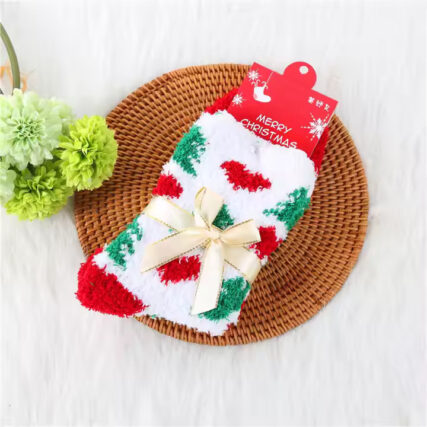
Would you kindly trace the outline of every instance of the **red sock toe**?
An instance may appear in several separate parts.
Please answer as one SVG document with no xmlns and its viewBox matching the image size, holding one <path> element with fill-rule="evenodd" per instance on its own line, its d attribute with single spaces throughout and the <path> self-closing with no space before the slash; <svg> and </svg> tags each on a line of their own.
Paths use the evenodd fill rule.
<svg viewBox="0 0 427 427">
<path fill-rule="evenodd" d="M 123 286 L 115 275 L 107 273 L 104 269 L 100 269 L 93 261 L 93 257 L 101 250 L 98 250 L 95 254 L 90 256 L 86 262 L 82 264 L 78 276 L 78 288 L 76 295 L 78 299 L 84 307 L 107 314 L 112 314 L 122 317 L 131 316 L 142 311 L 146 308 L 143 303 Z"/>
</svg>

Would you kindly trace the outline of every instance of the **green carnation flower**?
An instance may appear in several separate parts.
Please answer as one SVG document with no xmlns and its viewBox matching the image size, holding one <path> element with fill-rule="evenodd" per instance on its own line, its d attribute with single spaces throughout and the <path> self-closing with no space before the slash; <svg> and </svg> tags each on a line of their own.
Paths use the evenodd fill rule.
<svg viewBox="0 0 427 427">
<path fill-rule="evenodd" d="M 61 160 L 61 169 L 68 185 L 73 187 L 78 190 L 93 189 L 100 187 L 103 181 L 111 176 L 117 156 L 117 143 L 114 137 L 114 132 L 106 126 L 105 119 L 99 116 L 95 116 L 89 117 L 85 116 L 69 126 L 69 134 L 61 136 L 60 141 L 60 149 L 57 154 Z"/>
<path fill-rule="evenodd" d="M 7 202 L 13 195 L 14 186 L 14 182 L 16 177 L 16 172 L 9 168 L 9 164 L 3 160 L 0 160 L 0 203 L 3 204 Z"/>
<path fill-rule="evenodd" d="M 36 93 L 30 92 L 22 93 L 22 90 L 15 89 L 12 96 L 0 96 L 0 155 L 11 165 L 23 170 L 29 163 L 36 166 L 42 164 L 45 159 L 52 159 L 52 150 L 58 146 L 60 136 L 71 121 L 72 117 L 71 109 L 65 104 L 54 99 L 42 99 Z"/>
<path fill-rule="evenodd" d="M 30 167 L 22 171 L 17 177 L 15 181 L 15 188 L 13 197 L 7 202 L 5 206 L 8 213 L 18 215 L 20 219 L 27 219 L 29 220 L 45 218 L 56 213 L 66 204 L 68 197 L 72 195 L 73 190 L 67 186 L 64 178 L 61 174 L 58 165 L 52 161 L 46 161 L 43 165 L 34 168 Z"/>
</svg>

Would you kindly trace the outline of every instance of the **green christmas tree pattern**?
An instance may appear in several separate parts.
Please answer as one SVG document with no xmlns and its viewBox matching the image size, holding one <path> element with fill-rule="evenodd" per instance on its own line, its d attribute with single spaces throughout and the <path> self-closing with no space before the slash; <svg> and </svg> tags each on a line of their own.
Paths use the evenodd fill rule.
<svg viewBox="0 0 427 427">
<path fill-rule="evenodd" d="M 264 210 L 263 213 L 267 216 L 274 215 L 277 219 L 279 221 L 283 222 L 290 231 L 308 208 L 310 203 L 310 199 L 308 196 L 308 191 L 306 187 L 302 187 L 292 192 L 289 196 L 289 200 L 285 202 L 278 202 L 274 208 Z"/>
<path fill-rule="evenodd" d="M 214 309 L 201 314 L 200 316 L 213 321 L 218 321 L 222 319 L 226 319 L 232 313 L 239 310 L 250 288 L 249 283 L 242 277 L 238 277 L 226 280 L 223 280 L 222 287 L 217 307 Z"/>
<path fill-rule="evenodd" d="M 106 251 L 115 264 L 125 269 L 126 267 L 126 255 L 129 254 L 131 255 L 135 253 L 134 245 L 136 241 L 140 241 L 143 235 L 143 231 L 138 222 L 138 217 L 136 217 L 127 227 L 122 233 L 107 246 Z"/>
<path fill-rule="evenodd" d="M 194 165 L 195 162 L 200 163 L 200 158 L 206 149 L 205 144 L 206 140 L 202 134 L 200 128 L 197 126 L 193 126 L 183 137 L 177 145 L 172 158 L 175 162 L 179 164 L 184 171 L 189 174 L 195 176 L 197 175 Z"/>
<path fill-rule="evenodd" d="M 229 227 L 234 224 L 234 220 L 231 216 L 229 212 L 228 206 L 224 203 L 213 222 L 213 225 L 223 230 Z"/>
</svg>

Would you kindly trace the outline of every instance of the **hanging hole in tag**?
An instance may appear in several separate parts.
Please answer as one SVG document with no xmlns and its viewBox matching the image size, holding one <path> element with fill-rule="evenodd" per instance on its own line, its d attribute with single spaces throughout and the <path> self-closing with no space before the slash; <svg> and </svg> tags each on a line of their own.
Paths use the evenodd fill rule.
<svg viewBox="0 0 427 427">
<path fill-rule="evenodd" d="M 316 73 L 313 67 L 309 64 L 305 62 L 295 62 L 287 66 L 282 76 L 289 81 L 309 89 L 313 88 L 317 78 Z"/>
<path fill-rule="evenodd" d="M 308 66 L 301 66 L 299 69 L 300 73 L 303 74 L 307 74 L 309 70 L 307 67 Z"/>
</svg>

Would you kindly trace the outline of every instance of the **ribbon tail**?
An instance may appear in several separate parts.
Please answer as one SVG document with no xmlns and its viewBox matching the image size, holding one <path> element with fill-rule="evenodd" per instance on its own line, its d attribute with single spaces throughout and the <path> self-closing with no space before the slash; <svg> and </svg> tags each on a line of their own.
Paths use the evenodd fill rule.
<svg viewBox="0 0 427 427">
<path fill-rule="evenodd" d="M 166 237 L 149 245 L 145 248 L 141 268 L 141 273 L 165 264 L 192 250 L 206 242 L 206 235 L 198 229 L 194 228 L 190 228 Z"/>
<path fill-rule="evenodd" d="M 224 248 L 221 242 L 211 241 L 207 247 L 203 258 L 201 272 L 200 270 L 199 280 L 191 312 L 192 315 L 196 315 L 216 308 L 222 285 L 222 280 L 224 264 Z"/>
</svg>

